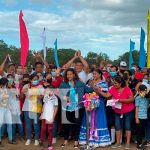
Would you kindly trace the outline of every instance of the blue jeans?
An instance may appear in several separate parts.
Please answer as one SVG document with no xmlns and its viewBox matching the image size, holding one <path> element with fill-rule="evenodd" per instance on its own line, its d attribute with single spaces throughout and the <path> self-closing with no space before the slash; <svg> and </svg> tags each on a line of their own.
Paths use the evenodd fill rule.
<svg viewBox="0 0 150 150">
<path fill-rule="evenodd" d="M 0 107 L 0 140 L 1 142 L 3 131 L 2 133 L 3 125 L 6 124 L 7 126 L 8 139 L 11 141 L 12 139 L 12 118 L 10 110 L 7 108 Z"/>
<path fill-rule="evenodd" d="M 22 115 L 18 116 L 19 115 L 15 116 L 17 115 L 12 115 L 13 120 L 12 129 L 13 139 L 15 136 L 16 132 L 16 128 L 17 126 L 19 131 L 19 135 L 22 139 L 24 136 L 24 134 L 22 120 Z"/>
<path fill-rule="evenodd" d="M 119 114 L 115 113 L 115 125 L 116 131 L 124 129 L 123 128 L 123 126 L 126 131 L 131 131 L 132 129 L 132 122 L 134 118 L 134 114 L 132 110 L 131 112 L 129 112 L 125 114 L 124 113 L 122 118 L 121 119 L 121 114 Z"/>
<path fill-rule="evenodd" d="M 147 119 L 146 128 L 146 140 L 150 141 L 150 118 Z"/>
<path fill-rule="evenodd" d="M 40 135 L 40 123 L 39 116 L 40 118 L 40 113 L 35 113 L 27 111 L 24 111 L 25 122 L 26 128 L 26 135 L 27 139 L 31 139 L 32 125 L 33 124 L 35 136 L 34 138 L 37 140 L 39 139 Z"/>
</svg>

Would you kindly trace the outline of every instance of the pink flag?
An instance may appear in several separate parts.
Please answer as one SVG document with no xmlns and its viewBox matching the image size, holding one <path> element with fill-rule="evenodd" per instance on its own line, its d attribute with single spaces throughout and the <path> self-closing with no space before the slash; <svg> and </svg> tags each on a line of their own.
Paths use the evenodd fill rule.
<svg viewBox="0 0 150 150">
<path fill-rule="evenodd" d="M 26 65 L 26 61 L 28 53 L 29 47 L 29 40 L 27 31 L 25 23 L 22 17 L 23 17 L 23 14 L 21 9 L 19 16 L 20 31 L 20 37 L 21 51 L 21 55 L 20 62 L 21 60 L 21 65 L 24 71 L 24 66 Z"/>
</svg>

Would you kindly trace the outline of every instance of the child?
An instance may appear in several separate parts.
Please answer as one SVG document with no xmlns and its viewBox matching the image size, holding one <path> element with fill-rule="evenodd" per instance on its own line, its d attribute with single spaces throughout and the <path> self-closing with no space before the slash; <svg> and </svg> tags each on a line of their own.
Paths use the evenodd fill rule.
<svg viewBox="0 0 150 150">
<path fill-rule="evenodd" d="M 21 118 L 21 114 L 19 100 L 18 98 L 19 94 L 16 87 L 15 88 L 14 76 L 10 74 L 7 75 L 8 82 L 7 87 L 9 90 L 9 101 L 10 107 L 12 118 L 12 133 L 13 139 L 15 142 L 16 128 L 17 127 L 18 127 L 19 135 L 20 139 L 23 139 L 24 137 L 23 126 Z"/>
<path fill-rule="evenodd" d="M 40 118 L 42 120 L 41 133 L 41 141 L 40 145 L 43 146 L 45 138 L 47 124 L 48 126 L 48 150 L 53 150 L 52 144 L 53 134 L 53 124 L 58 108 L 58 100 L 57 98 L 51 90 L 47 88 L 46 91 L 46 93 L 43 100 L 44 104 L 43 109 L 43 111 Z"/>
<path fill-rule="evenodd" d="M 140 85 L 139 88 L 139 94 L 136 98 L 135 101 L 136 111 L 135 115 L 137 130 L 137 148 L 139 149 L 143 149 L 142 138 L 142 133 L 143 129 L 147 128 L 146 127 L 147 114 L 148 108 L 148 101 L 145 97 L 145 96 L 147 93 L 147 87 L 144 85 Z"/>
<path fill-rule="evenodd" d="M 0 147 L 3 147 L 2 143 L 1 139 L 2 141 L 2 127 L 5 123 L 7 125 L 8 141 L 9 144 L 15 144 L 17 143 L 13 141 L 12 132 L 12 119 L 9 103 L 9 96 L 7 88 L 6 90 L 6 86 L 8 82 L 9 81 L 5 78 L 1 78 L 0 81 Z"/>
</svg>

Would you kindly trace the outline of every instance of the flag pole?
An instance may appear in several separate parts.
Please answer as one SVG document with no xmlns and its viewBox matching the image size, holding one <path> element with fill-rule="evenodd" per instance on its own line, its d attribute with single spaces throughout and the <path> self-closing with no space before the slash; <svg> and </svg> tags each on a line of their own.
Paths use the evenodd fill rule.
<svg viewBox="0 0 150 150">
<path fill-rule="evenodd" d="M 147 68 L 150 68 L 150 12 L 148 9 L 147 23 Z"/>
</svg>

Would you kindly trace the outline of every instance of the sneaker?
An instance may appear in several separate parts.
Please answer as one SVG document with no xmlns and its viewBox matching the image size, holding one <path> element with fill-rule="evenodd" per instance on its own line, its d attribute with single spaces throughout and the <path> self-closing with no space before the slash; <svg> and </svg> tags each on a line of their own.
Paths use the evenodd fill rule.
<svg viewBox="0 0 150 150">
<path fill-rule="evenodd" d="M 126 144 L 125 147 L 125 149 L 131 149 L 131 148 L 130 144 Z"/>
<path fill-rule="evenodd" d="M 56 138 L 53 138 L 52 140 L 52 144 L 56 144 Z"/>
<path fill-rule="evenodd" d="M 49 146 L 47 150 L 54 150 L 54 149 L 51 145 L 50 148 Z"/>
<path fill-rule="evenodd" d="M 34 145 L 37 146 L 39 145 L 39 141 L 37 140 L 35 140 Z"/>
<path fill-rule="evenodd" d="M 74 148 L 77 149 L 78 147 L 78 145 L 74 145 Z"/>
<path fill-rule="evenodd" d="M 31 140 L 29 139 L 28 138 L 25 144 L 27 146 L 31 144 Z"/>
<path fill-rule="evenodd" d="M 14 140 L 8 140 L 8 144 L 16 144 L 18 143 Z"/>
<path fill-rule="evenodd" d="M 149 147 L 150 145 L 150 141 L 147 141 L 143 144 L 147 147 Z"/>
<path fill-rule="evenodd" d="M 143 150 L 144 149 L 144 145 L 140 144 L 142 145 L 137 145 L 137 149 L 139 149 Z"/>
<path fill-rule="evenodd" d="M 117 144 L 117 143 L 113 145 L 112 144 L 111 148 L 117 148 L 121 147 L 121 144 Z"/>
<path fill-rule="evenodd" d="M 68 144 L 62 144 L 61 147 L 63 148 Z"/>
</svg>

